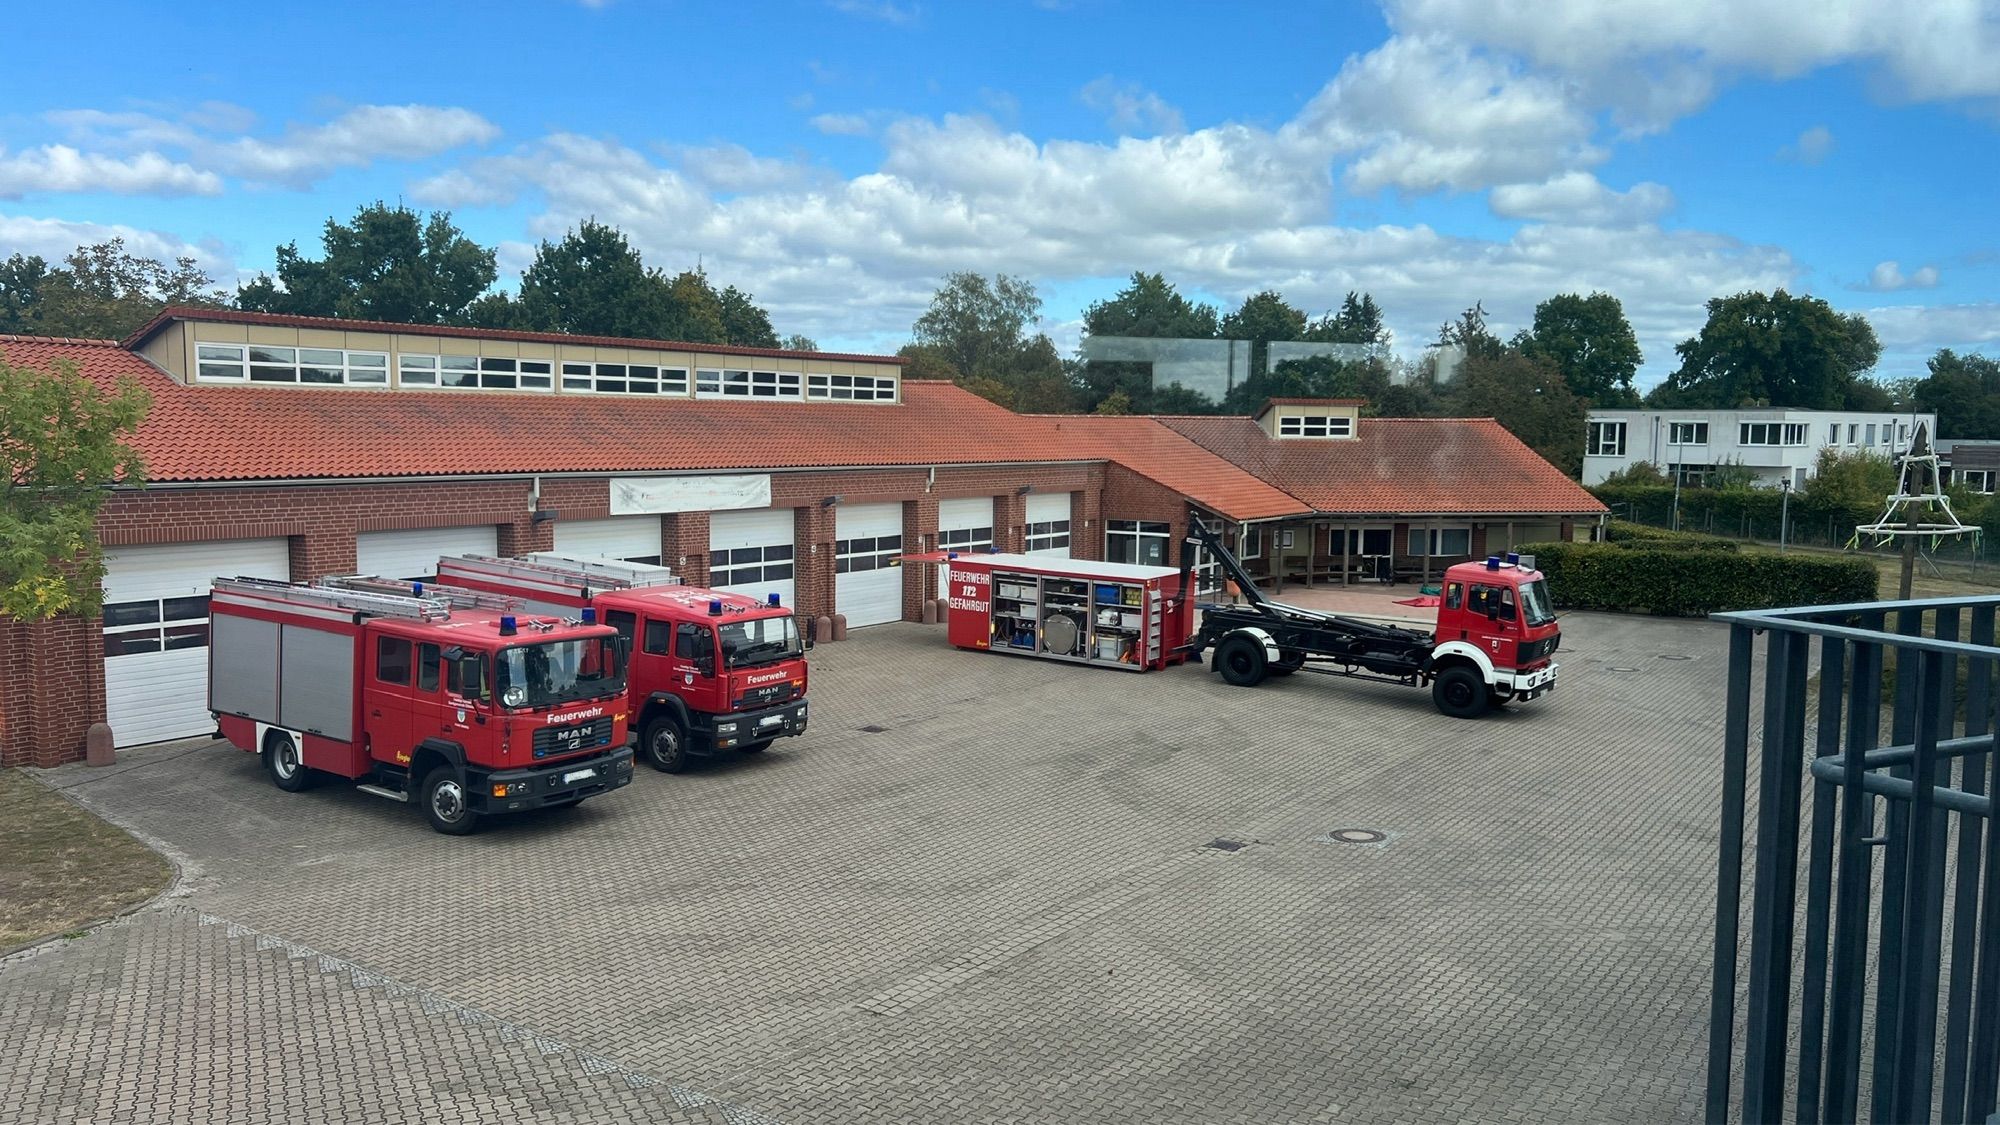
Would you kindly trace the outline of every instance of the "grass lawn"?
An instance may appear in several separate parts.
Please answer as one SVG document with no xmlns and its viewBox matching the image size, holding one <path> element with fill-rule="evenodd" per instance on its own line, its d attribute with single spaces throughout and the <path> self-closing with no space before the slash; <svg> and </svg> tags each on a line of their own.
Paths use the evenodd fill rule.
<svg viewBox="0 0 2000 1125">
<path fill-rule="evenodd" d="M 1916 599 L 2000 594 L 2000 564 L 1986 562 L 1975 568 L 1963 561 L 1948 560 L 1932 563 L 1919 558 L 1913 575 L 1912 594 Z M 1880 573 L 1879 599 L 1894 600 L 1900 588 L 1901 558 L 1899 553 L 1841 551 L 1833 548 L 1793 545 L 1789 552 L 1834 557 L 1863 557 L 1875 563 Z M 1775 544 L 1759 543 L 1761 549 L 1776 551 Z"/>
<path fill-rule="evenodd" d="M 0 769 L 0 869 L 0 952 L 44 937 L 69 933 L 87 924 L 105 919 L 160 892 L 172 880 L 169 863 L 124 831 L 109 824 L 16 770 Z"/>
</svg>

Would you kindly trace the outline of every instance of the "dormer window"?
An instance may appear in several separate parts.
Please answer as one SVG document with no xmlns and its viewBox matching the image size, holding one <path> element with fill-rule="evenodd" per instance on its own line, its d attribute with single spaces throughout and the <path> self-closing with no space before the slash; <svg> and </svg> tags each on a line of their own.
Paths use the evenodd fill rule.
<svg viewBox="0 0 2000 1125">
<path fill-rule="evenodd" d="M 1282 415 L 1278 420 L 1279 426 L 1278 435 L 1284 438 L 1346 438 L 1352 436 L 1353 418 L 1340 415 L 1308 415 Z"/>
<path fill-rule="evenodd" d="M 197 375 L 202 382 L 240 382 L 321 385 L 387 385 L 387 353 L 279 346 L 197 343 Z"/>
</svg>

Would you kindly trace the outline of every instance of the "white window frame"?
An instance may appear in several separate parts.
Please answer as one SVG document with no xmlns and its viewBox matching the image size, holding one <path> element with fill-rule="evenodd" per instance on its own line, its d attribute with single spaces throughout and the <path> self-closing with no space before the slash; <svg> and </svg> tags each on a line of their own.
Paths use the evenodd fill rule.
<svg viewBox="0 0 2000 1125">
<path fill-rule="evenodd" d="M 561 366 L 561 388 L 566 393 L 587 393 L 650 396 L 687 397 L 689 388 L 689 369 L 651 364 L 565 361 Z M 632 388 L 634 382 L 654 384 L 651 390 Z M 652 374 L 635 377 L 632 373 L 635 369 Z"/>
<path fill-rule="evenodd" d="M 1408 548 L 1407 557 L 1460 558 L 1471 558 L 1471 525 L 1443 525 L 1434 527 L 1414 526 L 1410 528 L 1406 544 Z M 1445 543 L 1445 535 L 1464 535 L 1464 551 L 1448 551 L 1441 549 Z"/>
<path fill-rule="evenodd" d="M 1954 472 L 1961 486 L 1972 492 L 1991 495 L 1994 491 L 1996 471 L 1991 469 L 1963 469 Z"/>
<path fill-rule="evenodd" d="M 726 398 L 743 398 L 768 401 L 804 399 L 804 377 L 801 373 L 743 368 L 722 368 L 718 369 L 696 369 L 695 374 L 695 397 L 701 399 Z"/>
<path fill-rule="evenodd" d="M 113 660 L 128 656 L 156 655 L 163 652 L 209 647 L 209 596 L 205 594 L 133 599 L 107 604 L 103 607 L 103 628 L 106 658 Z M 128 639 L 148 636 L 154 647 L 128 651 L 111 652 L 113 647 L 131 643 Z M 129 612 L 143 612 L 142 607 L 150 607 L 150 618 L 110 624 L 111 619 Z M 182 604 L 175 607 L 180 616 L 168 617 L 168 602 L 176 603 L 199 603 L 198 613 L 187 613 L 195 606 Z"/>
<path fill-rule="evenodd" d="M 1166 565 L 1171 555 L 1172 528 L 1169 522 L 1121 520 L 1106 520 L 1105 560 L 1109 562 L 1121 562 L 1136 565 Z M 1159 563 L 1144 563 L 1144 548 L 1148 540 L 1159 540 Z M 1128 541 L 1130 546 L 1129 557 L 1122 557 L 1114 548 L 1114 542 L 1123 543 Z"/>
<path fill-rule="evenodd" d="M 941 529 L 938 533 L 938 550 L 963 554 L 984 552 L 993 545 L 993 527 Z"/>
<path fill-rule="evenodd" d="M 720 550 L 711 550 L 709 586 L 714 588 L 793 580 L 795 571 L 795 551 L 792 543 L 777 543 Z"/>
<path fill-rule="evenodd" d="M 1027 525 L 1024 530 L 1024 551 L 1030 553 L 1059 549 L 1068 549 L 1071 545 L 1071 519 L 1035 522 Z"/>
<path fill-rule="evenodd" d="M 1335 527 L 1330 530 L 1329 541 L 1332 556 L 1341 555 L 1340 547 L 1344 529 L 1348 549 L 1346 553 L 1350 559 L 1384 556 L 1393 553 L 1394 529 L 1392 525 L 1355 526 L 1346 528 Z M 1379 535 L 1383 550 L 1367 551 L 1368 539 L 1371 535 Z"/>
<path fill-rule="evenodd" d="M 1669 435 L 1668 442 L 1669 446 L 1706 445 L 1709 439 L 1709 423 L 1705 421 L 1670 421 L 1669 426 Z"/>
<path fill-rule="evenodd" d="M 806 398 L 816 401 L 859 401 L 892 402 L 898 400 L 899 378 L 894 376 L 874 375 L 851 375 L 808 372 L 806 376 Z"/>
<path fill-rule="evenodd" d="M 1344 415 L 1293 415 L 1280 415 L 1279 422 L 1279 436 L 1286 438 L 1346 438 L 1352 435 L 1353 419 Z"/>
<path fill-rule="evenodd" d="M 498 390 L 551 393 L 556 379 L 553 360 L 488 357 L 453 354 L 400 353 L 397 358 L 398 385 L 407 388 L 417 387 L 458 391 Z M 461 380 L 470 378 L 468 382 L 446 383 L 447 375 Z"/>
<path fill-rule="evenodd" d="M 389 351 L 197 341 L 194 377 L 196 382 L 316 387 L 340 386 L 389 387 Z M 334 373 L 335 378 L 308 381 L 302 376 L 305 369 Z M 290 361 L 274 359 L 255 360 L 253 351 L 268 355 L 290 353 Z M 256 378 L 256 372 L 290 372 L 290 378 Z M 308 363 L 305 353 L 313 353 L 316 358 Z"/>
<path fill-rule="evenodd" d="M 1762 422 L 1739 422 L 1739 445 L 1746 447 L 1791 447 L 1804 446 L 1807 441 L 1807 424 L 1763 420 Z"/>
<path fill-rule="evenodd" d="M 898 565 L 895 561 L 902 553 L 902 534 L 835 540 L 835 574 L 858 573 L 888 569 Z"/>
<path fill-rule="evenodd" d="M 1586 453 L 1590 456 L 1624 457 L 1627 449 L 1627 422 L 1623 420 L 1590 420 Z"/>
</svg>

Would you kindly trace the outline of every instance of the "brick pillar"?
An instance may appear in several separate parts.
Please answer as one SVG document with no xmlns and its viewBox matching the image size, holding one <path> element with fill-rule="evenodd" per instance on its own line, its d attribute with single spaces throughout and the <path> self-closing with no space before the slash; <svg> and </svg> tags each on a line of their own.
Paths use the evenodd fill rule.
<svg viewBox="0 0 2000 1125">
<path fill-rule="evenodd" d="M 7 658 L 4 689 L 0 694 L 0 765 L 49 767 L 83 759 L 85 731 L 103 716 L 103 662 L 100 622 L 68 615 L 40 623 L 0 622 L 4 638 L 0 648 Z"/>
<path fill-rule="evenodd" d="M 336 531 L 316 532 L 290 536 L 288 540 L 291 580 L 295 582 L 315 582 L 326 576 L 353 574 L 358 570 L 357 535 L 352 529 L 344 528 Z"/>
<path fill-rule="evenodd" d="M 938 501 L 935 495 L 927 492 L 918 499 L 903 502 L 903 543 L 905 554 L 936 550 L 939 524 Z M 937 568 L 930 564 L 910 563 L 903 566 L 903 621 L 921 621 L 921 605 L 926 598 L 934 600 L 940 596 Z"/>
<path fill-rule="evenodd" d="M 664 564 L 672 568 L 685 582 L 695 586 L 706 586 L 710 580 L 709 515 L 705 512 L 682 512 L 661 516 L 661 557 Z"/>
<path fill-rule="evenodd" d="M 1573 542 L 1575 535 L 1575 520 L 1565 518 L 1560 521 L 1559 539 L 1564 542 Z"/>
<path fill-rule="evenodd" d="M 994 497 L 995 543 L 1003 553 L 1022 553 L 1024 549 L 1025 497 L 1010 493 Z"/>
<path fill-rule="evenodd" d="M 1471 559 L 1480 560 L 1486 558 L 1489 553 L 1488 548 L 1488 534 L 1487 525 L 1482 523 L 1475 523 L 1471 525 L 1470 542 Z"/>
<path fill-rule="evenodd" d="M 1101 517 L 1101 493 L 1096 491 L 1071 492 L 1071 556 L 1075 558 L 1101 561 L 1104 556 L 1104 523 Z"/>
<path fill-rule="evenodd" d="M 511 557 L 537 552 L 553 551 L 555 522 L 549 521 L 537 524 L 530 520 L 497 525 L 497 549 L 502 556 Z"/>
<path fill-rule="evenodd" d="M 816 616 L 834 613 L 834 542 L 837 525 L 836 509 L 815 503 L 795 509 L 795 598 L 800 611 Z"/>
</svg>

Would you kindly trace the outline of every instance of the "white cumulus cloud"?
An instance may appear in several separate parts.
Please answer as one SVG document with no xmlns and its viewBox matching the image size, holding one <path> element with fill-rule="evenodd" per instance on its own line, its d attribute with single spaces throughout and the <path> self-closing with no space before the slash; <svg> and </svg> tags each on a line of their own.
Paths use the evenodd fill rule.
<svg viewBox="0 0 2000 1125">
<path fill-rule="evenodd" d="M 1939 281 L 1939 272 L 1934 266 L 1924 265 L 1905 276 L 1898 261 L 1889 260 L 1878 263 L 1872 270 L 1869 279 L 1864 288 L 1876 291 L 1935 288 Z"/>
<path fill-rule="evenodd" d="M 1803 130 L 1796 140 L 1780 149 L 1779 154 L 1780 159 L 1807 165 L 1820 165 L 1832 152 L 1835 146 L 1834 136 L 1830 129 L 1822 124 Z"/>
<path fill-rule="evenodd" d="M 820 133 L 828 135 L 865 136 L 871 131 L 867 119 L 857 114 L 821 113 L 809 119 L 808 124 Z"/>
<path fill-rule="evenodd" d="M 82 152 L 70 146 L 57 144 L 11 153 L 0 147 L 0 198 L 16 199 L 32 194 L 83 193 L 164 196 L 215 195 L 222 191 L 222 179 L 214 173 L 198 169 L 150 151 L 127 157 Z"/>
<path fill-rule="evenodd" d="M 106 224 L 0 213 L 0 259 L 16 254 L 39 256 L 54 264 L 78 247 L 123 238 L 127 253 L 169 262 L 182 257 L 193 258 L 224 286 L 234 286 L 240 279 L 233 260 L 218 242 L 192 243 L 173 234 L 118 224 Z"/>
<path fill-rule="evenodd" d="M 1145 132 L 1164 134 L 1177 134 L 1186 131 L 1182 114 L 1158 95 L 1130 82 L 1121 83 L 1105 75 L 1085 85 L 1079 95 L 1084 104 L 1105 114 L 1108 125 L 1122 133 Z"/>
<path fill-rule="evenodd" d="M 1621 193 L 1608 187 L 1587 171 L 1570 171 L 1538 184 L 1498 185 L 1489 195 L 1489 207 L 1500 217 L 1600 226 L 1620 226 L 1652 221 L 1671 211 L 1676 202 L 1672 191 L 1659 183 L 1642 182 Z"/>
</svg>

